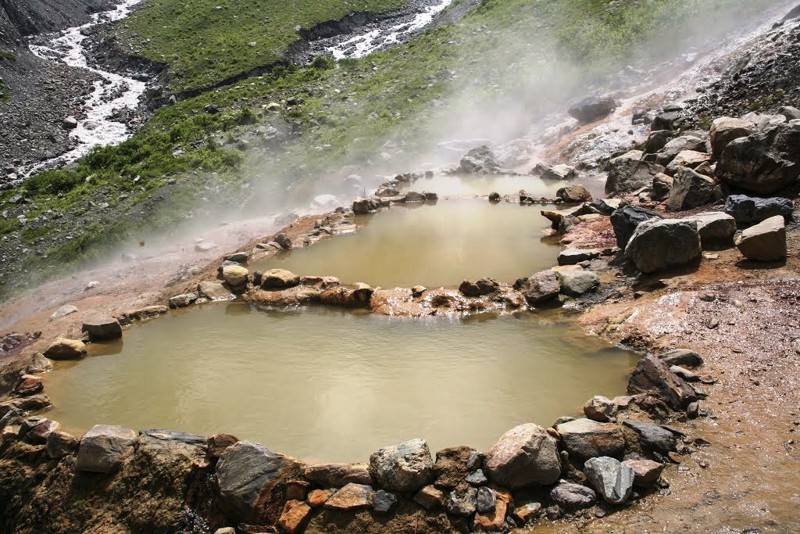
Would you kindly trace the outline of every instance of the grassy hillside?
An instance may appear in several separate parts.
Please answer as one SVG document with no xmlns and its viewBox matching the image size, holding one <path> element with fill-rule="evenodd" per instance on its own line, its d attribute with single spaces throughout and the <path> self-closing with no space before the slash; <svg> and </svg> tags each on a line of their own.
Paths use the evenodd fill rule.
<svg viewBox="0 0 800 534">
<path fill-rule="evenodd" d="M 288 46 L 299 39 L 296 27 L 308 29 L 322 22 L 340 19 L 354 11 L 377 13 L 395 10 L 404 6 L 403 0 L 165 0 L 151 0 L 118 27 L 121 37 L 127 40 L 138 53 L 154 62 L 166 64 L 171 71 L 171 87 L 177 91 L 205 86 L 283 59 Z"/>
<path fill-rule="evenodd" d="M 0 210 L 7 214 L 0 222 L 0 253 L 7 273 L 26 269 L 47 274 L 104 253 L 104 247 L 128 236 L 138 236 L 148 228 L 167 228 L 200 212 L 210 203 L 197 198 L 222 199 L 235 205 L 259 205 L 258 191 L 278 196 L 290 184 L 301 184 L 351 164 L 374 170 L 388 141 L 397 153 L 408 155 L 426 152 L 439 137 L 454 132 L 471 133 L 457 121 L 472 121 L 475 131 L 489 133 L 509 116 L 524 125 L 539 113 L 561 109 L 566 98 L 586 93 L 589 84 L 603 78 L 613 80 L 620 67 L 638 61 L 645 66 L 707 37 L 688 30 L 712 18 L 718 31 L 725 30 L 725 12 L 745 16 L 773 1 L 756 0 L 744 6 L 737 0 L 643 0 L 611 3 L 597 0 L 488 0 L 454 25 L 436 28 L 399 47 L 358 60 L 340 61 L 320 60 L 306 68 L 279 67 L 269 74 L 245 80 L 160 109 L 146 126 L 121 146 L 97 149 L 73 169 L 45 172 L 27 181 L 21 192 L 28 202 L 18 203 L 20 191 L 0 192 Z M 151 55 L 175 55 L 170 67 L 196 83 L 214 82 L 242 67 L 239 58 L 218 47 L 208 47 L 206 60 L 214 64 L 214 71 L 190 66 L 190 54 L 179 50 L 189 44 L 171 45 L 150 40 Z M 246 43 L 251 37 L 241 38 L 235 24 L 192 18 L 184 33 L 219 31 L 232 42 Z M 147 9 L 134 22 L 154 35 L 175 18 L 145 20 Z M 205 6 L 205 0 L 151 0 L 160 9 L 194 2 Z M 270 188 L 246 187 L 244 183 L 271 182 Z M 289 20 L 289 3 L 284 3 L 281 20 Z M 213 115 L 203 109 L 213 103 L 221 110 Z M 28 222 L 21 226 L 16 216 L 24 215 Z"/>
</svg>

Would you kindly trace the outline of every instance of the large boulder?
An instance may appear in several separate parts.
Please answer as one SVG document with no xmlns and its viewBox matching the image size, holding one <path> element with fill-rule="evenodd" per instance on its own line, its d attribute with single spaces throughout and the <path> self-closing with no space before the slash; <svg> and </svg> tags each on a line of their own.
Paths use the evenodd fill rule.
<svg viewBox="0 0 800 534">
<path fill-rule="evenodd" d="M 609 115 L 616 109 L 617 103 L 613 97 L 607 96 L 590 96 L 571 106 L 568 110 L 569 115 L 577 119 L 580 123 L 585 124 L 593 122 Z"/>
<path fill-rule="evenodd" d="M 792 201 L 786 198 L 780 197 L 764 198 L 752 197 L 744 195 L 731 195 L 726 199 L 725 208 L 725 212 L 733 217 L 737 223 L 746 224 L 754 224 L 775 216 L 780 215 L 787 219 L 792 217 L 794 207 Z"/>
<path fill-rule="evenodd" d="M 713 179 L 698 173 L 687 167 L 680 167 L 675 172 L 673 185 L 666 203 L 669 210 L 676 211 L 680 211 L 692 209 L 709 203 L 713 198 L 716 185 Z"/>
<path fill-rule="evenodd" d="M 617 244 L 623 251 L 639 225 L 645 221 L 652 219 L 661 219 L 662 215 L 655 211 L 642 207 L 630 205 L 625 205 L 611 213 L 610 221 L 616 237 Z"/>
<path fill-rule="evenodd" d="M 216 466 L 216 475 L 221 496 L 227 509 L 238 519 L 245 520 L 255 518 L 258 513 L 257 509 L 264 498 L 279 481 L 283 479 L 297 466 L 283 455 L 272 452 L 261 445 L 247 441 L 240 441 L 226 448 Z"/>
<path fill-rule="evenodd" d="M 664 167 L 656 163 L 643 160 L 643 151 L 632 150 L 609 161 L 608 176 L 605 186 L 605 194 L 628 194 L 644 187 L 650 186 L 655 175 L 664 172 Z"/>
<path fill-rule="evenodd" d="M 116 339 L 122 337 L 122 329 L 118 320 L 112 317 L 94 317 L 85 321 L 82 325 L 82 332 L 86 333 L 90 341 L 99 341 Z"/>
<path fill-rule="evenodd" d="M 653 356 L 649 355 L 640 359 L 628 383 L 628 392 L 632 394 L 649 393 L 654 394 L 661 399 L 674 410 L 683 410 L 692 402 L 698 400 L 697 394 L 693 388 L 681 378 L 671 372 L 665 362 Z"/>
<path fill-rule="evenodd" d="M 561 464 L 556 441 L 543 427 L 530 423 L 518 426 L 506 432 L 492 447 L 487 454 L 484 463 L 484 470 L 489 478 L 496 483 L 511 489 L 516 489 L 534 485 L 547 485 L 555 483 L 561 474 Z"/>
<path fill-rule="evenodd" d="M 746 120 L 728 117 L 720 117 L 713 121 L 710 131 L 710 142 L 714 159 L 718 160 L 729 143 L 734 140 L 751 135 L 755 130 L 755 125 L 751 122 Z"/>
<path fill-rule="evenodd" d="M 49 358 L 55 360 L 79 359 L 86 355 L 87 351 L 86 345 L 82 341 L 63 338 L 58 338 L 44 351 L 44 355 Z"/>
<path fill-rule="evenodd" d="M 603 456 L 621 456 L 624 450 L 625 444 L 624 436 L 618 425 L 613 423 L 600 423 L 589 419 L 581 418 L 557 425 L 556 429 L 561 437 L 561 445 L 569 454 L 570 458 L 582 462 L 594 457 Z"/>
<path fill-rule="evenodd" d="M 381 202 L 380 198 L 365 198 L 357 197 L 352 204 L 352 210 L 355 215 L 364 215 L 375 212 L 377 210 L 381 207 Z"/>
<path fill-rule="evenodd" d="M 388 491 L 415 491 L 433 482 L 433 460 L 426 441 L 419 439 L 414 439 L 397 445 L 384 447 L 371 455 L 369 465 L 370 473 L 379 486 Z"/>
<path fill-rule="evenodd" d="M 577 203 L 591 201 L 592 199 L 591 193 L 582 185 L 571 185 L 559 189 L 556 193 L 556 197 L 567 203 Z"/>
<path fill-rule="evenodd" d="M 561 290 L 561 285 L 557 274 L 551 270 L 547 270 L 535 274 L 528 278 L 523 280 L 517 287 L 523 294 L 528 304 L 535 307 L 544 305 L 556 298 Z"/>
<path fill-rule="evenodd" d="M 470 150 L 460 161 L 459 170 L 465 173 L 482 175 L 491 174 L 496 174 L 500 172 L 500 166 L 496 156 L 492 150 L 484 145 Z"/>
<path fill-rule="evenodd" d="M 133 430 L 111 425 L 95 425 L 80 440 L 75 469 L 79 471 L 109 474 L 117 470 L 127 456 L 133 453 L 133 448 L 137 438 L 137 433 Z"/>
<path fill-rule="evenodd" d="M 670 267 L 687 265 L 699 259 L 702 253 L 701 244 L 696 222 L 690 220 L 670 219 L 653 219 L 644 222 L 638 226 L 625 249 L 625 257 L 633 263 L 640 272 L 647 273 L 652 273 L 666 269 Z"/>
<path fill-rule="evenodd" d="M 584 467 L 588 479 L 597 491 L 601 494 L 605 501 L 611 504 L 624 504 L 631 495 L 636 474 L 630 466 L 622 464 L 619 460 L 608 457 L 600 457 L 588 460 Z"/>
<path fill-rule="evenodd" d="M 571 269 L 557 272 L 561 288 L 561 293 L 571 297 L 578 297 L 595 290 L 599 287 L 600 283 L 599 277 L 596 272 L 580 269 Z"/>
<path fill-rule="evenodd" d="M 770 195 L 795 184 L 800 174 L 800 121 L 793 121 L 787 124 L 771 122 L 754 134 L 731 141 L 724 149 L 718 163 L 716 171 L 716 176 L 729 185 L 762 195 Z"/>
<path fill-rule="evenodd" d="M 703 249 L 721 248 L 727 248 L 733 246 L 734 242 L 734 235 L 736 231 L 736 222 L 733 217 L 724 212 L 703 212 L 690 218 L 696 222 L 698 231 Z"/>
<path fill-rule="evenodd" d="M 651 131 L 644 145 L 644 154 L 655 154 L 664 148 L 668 142 L 672 140 L 674 136 L 672 132 L 668 130 L 654 130 L 656 131 Z"/>
<path fill-rule="evenodd" d="M 784 218 L 778 215 L 765 220 L 743 231 L 736 241 L 736 245 L 740 252 L 748 259 L 759 261 L 778 261 L 786 258 L 787 254 L 786 234 Z"/>
<path fill-rule="evenodd" d="M 287 270 L 281 269 L 272 269 L 262 273 L 262 278 L 261 287 L 266 290 L 281 290 L 297 286 L 300 282 L 300 277 L 297 275 Z"/>
</svg>

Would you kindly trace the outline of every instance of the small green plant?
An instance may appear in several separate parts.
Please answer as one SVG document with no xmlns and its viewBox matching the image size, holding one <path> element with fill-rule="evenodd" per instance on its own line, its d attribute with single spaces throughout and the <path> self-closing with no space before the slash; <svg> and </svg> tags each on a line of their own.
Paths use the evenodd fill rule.
<svg viewBox="0 0 800 534">
<path fill-rule="evenodd" d="M 3 50 L 0 50 L 0 59 L 15 62 L 17 58 L 16 57 L 12 52 Z"/>
<path fill-rule="evenodd" d="M 311 67 L 320 70 L 327 70 L 331 69 L 335 67 L 335 61 L 333 57 L 329 55 L 320 55 L 315 57 L 311 64 Z"/>
</svg>

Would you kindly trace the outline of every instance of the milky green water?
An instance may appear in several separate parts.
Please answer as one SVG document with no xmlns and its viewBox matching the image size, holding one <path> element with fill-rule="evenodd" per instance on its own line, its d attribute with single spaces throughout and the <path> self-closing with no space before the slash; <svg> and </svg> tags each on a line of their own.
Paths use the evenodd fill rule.
<svg viewBox="0 0 800 534">
<path fill-rule="evenodd" d="M 333 275 L 346 283 L 363 282 L 380 287 L 409 287 L 420 284 L 430 287 L 456 286 L 465 278 L 493 277 L 499 281 L 509 283 L 555 265 L 560 248 L 545 234 L 551 223 L 540 214 L 541 208 L 502 202 L 494 206 L 485 200 L 441 200 L 435 205 L 396 206 L 372 215 L 359 216 L 354 219 L 359 228 L 357 233 L 324 239 L 310 247 L 288 251 L 253 264 L 251 270 L 283 268 L 301 275 Z"/>
<path fill-rule="evenodd" d="M 433 450 L 456 445 L 469 445 L 485 450 L 510 427 L 529 421 L 549 426 L 558 415 L 577 415 L 583 402 L 595 394 L 622 395 L 636 357 L 585 334 L 567 322 L 554 321 L 552 315 L 480 316 L 462 320 L 437 319 L 411 320 L 313 307 L 293 312 L 260 312 L 240 303 L 206 305 L 128 328 L 121 343 L 91 346 L 91 355 L 79 362 L 56 362 L 56 369 L 46 377 L 46 389 L 56 407 L 47 414 L 77 433 L 99 423 L 118 424 L 137 429 L 160 427 L 211 435 L 222 431 L 262 443 L 270 449 L 306 459 L 328 461 L 364 461 L 379 447 L 417 437 L 426 438 Z"/>
</svg>

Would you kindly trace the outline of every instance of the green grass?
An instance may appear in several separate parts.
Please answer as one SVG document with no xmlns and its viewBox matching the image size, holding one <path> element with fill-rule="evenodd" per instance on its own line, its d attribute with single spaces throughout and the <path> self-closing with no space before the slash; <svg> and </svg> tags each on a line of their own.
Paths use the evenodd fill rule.
<svg viewBox="0 0 800 534">
<path fill-rule="evenodd" d="M 206 86 L 245 72 L 283 60 L 288 47 L 299 38 L 296 27 L 308 29 L 322 22 L 340 19 L 354 11 L 379 13 L 397 9 L 405 4 L 403 0 L 151 0 L 121 24 L 122 34 L 140 54 L 154 62 L 166 64 L 170 71 L 170 85 L 176 91 Z"/>
<path fill-rule="evenodd" d="M 3 50 L 0 50 L 0 60 L 3 60 L 15 62 L 16 60 L 16 56 L 12 52 Z"/>
</svg>

